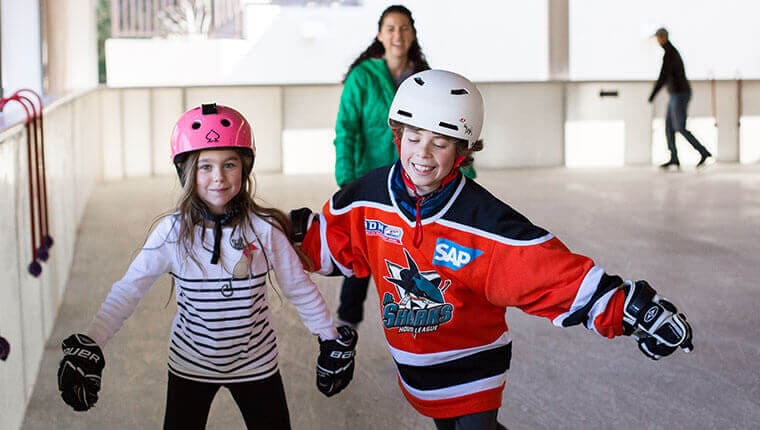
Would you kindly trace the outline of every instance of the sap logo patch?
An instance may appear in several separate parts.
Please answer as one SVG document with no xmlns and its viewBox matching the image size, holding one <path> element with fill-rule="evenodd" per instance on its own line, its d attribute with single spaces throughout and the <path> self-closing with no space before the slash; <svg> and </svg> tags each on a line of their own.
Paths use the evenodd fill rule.
<svg viewBox="0 0 760 430">
<path fill-rule="evenodd" d="M 367 219 L 365 222 L 365 231 L 368 236 L 377 236 L 388 242 L 396 244 L 401 244 L 402 242 L 403 230 L 399 227 L 385 224 L 380 221 Z"/>
<path fill-rule="evenodd" d="M 458 270 L 471 262 L 476 258 L 483 254 L 483 251 L 476 249 L 468 248 L 449 240 L 438 238 L 436 242 L 435 253 L 433 259 L 433 264 L 447 267 L 454 270 Z"/>
</svg>

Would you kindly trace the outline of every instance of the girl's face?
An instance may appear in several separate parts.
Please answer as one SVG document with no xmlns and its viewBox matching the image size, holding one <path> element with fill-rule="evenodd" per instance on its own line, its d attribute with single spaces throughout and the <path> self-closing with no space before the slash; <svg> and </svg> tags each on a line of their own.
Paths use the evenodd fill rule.
<svg viewBox="0 0 760 430">
<path fill-rule="evenodd" d="M 436 190 L 441 186 L 442 181 L 451 171 L 457 156 L 456 140 L 427 130 L 404 127 L 400 148 L 400 160 L 405 171 L 414 185 L 419 195 L 424 195 Z"/>
<path fill-rule="evenodd" d="M 383 20 L 380 30 L 377 35 L 377 39 L 381 42 L 385 50 L 384 58 L 393 57 L 401 57 L 406 58 L 409 50 L 416 37 L 414 29 L 409 19 L 404 13 L 393 12 L 386 15 Z"/>
<path fill-rule="evenodd" d="M 242 184 L 243 164 L 240 156 L 237 151 L 230 149 L 218 149 L 216 150 L 203 150 L 199 155 L 196 170 L 196 188 L 198 196 L 204 201 L 213 214 L 218 215 L 224 214 L 226 205 L 240 192 Z"/>
</svg>

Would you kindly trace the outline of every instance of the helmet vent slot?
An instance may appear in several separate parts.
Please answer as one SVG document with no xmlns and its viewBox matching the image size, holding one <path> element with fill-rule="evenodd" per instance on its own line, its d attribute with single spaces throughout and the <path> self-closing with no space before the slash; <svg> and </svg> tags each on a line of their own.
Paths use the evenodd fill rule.
<svg viewBox="0 0 760 430">
<path fill-rule="evenodd" d="M 192 129 L 196 130 L 200 128 L 202 124 L 200 123 L 202 122 L 197 120 L 193 122 L 191 126 L 192 128 Z"/>
<path fill-rule="evenodd" d="M 470 93 L 466 90 L 467 89 L 462 88 L 458 89 L 452 89 L 451 92 L 452 95 L 466 95 Z"/>
<path fill-rule="evenodd" d="M 458 126 L 444 122 L 439 122 L 439 126 L 445 128 L 457 131 L 459 130 Z"/>
<path fill-rule="evenodd" d="M 423 86 L 425 83 L 425 81 L 420 77 L 415 77 L 414 80 L 418 85 Z"/>
<path fill-rule="evenodd" d="M 225 118 L 220 121 L 222 126 L 227 127 L 229 127 L 231 124 L 229 120 Z"/>
<path fill-rule="evenodd" d="M 397 113 L 398 114 L 405 117 L 410 118 L 414 117 L 412 113 L 401 110 L 398 110 Z"/>
</svg>

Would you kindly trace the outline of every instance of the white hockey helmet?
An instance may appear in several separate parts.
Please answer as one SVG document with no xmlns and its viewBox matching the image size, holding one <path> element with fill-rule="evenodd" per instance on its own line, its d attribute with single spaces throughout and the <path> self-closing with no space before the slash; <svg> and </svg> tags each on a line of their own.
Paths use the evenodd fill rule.
<svg viewBox="0 0 760 430">
<path fill-rule="evenodd" d="M 480 137 L 484 116 L 484 105 L 482 97 L 474 83 L 459 74 L 443 70 L 427 70 L 416 73 L 402 82 L 397 91 L 390 108 L 388 119 L 419 128 L 467 141 L 469 149 Z"/>
</svg>

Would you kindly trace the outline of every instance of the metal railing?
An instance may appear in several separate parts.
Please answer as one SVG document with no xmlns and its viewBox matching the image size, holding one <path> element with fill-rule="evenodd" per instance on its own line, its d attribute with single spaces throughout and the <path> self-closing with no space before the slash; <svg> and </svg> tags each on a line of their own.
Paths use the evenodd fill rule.
<svg viewBox="0 0 760 430">
<path fill-rule="evenodd" d="M 110 5 L 111 11 L 111 38 L 118 38 L 132 37 L 137 38 L 162 37 L 173 35 L 190 35 L 195 34 L 213 37 L 241 38 L 242 9 L 240 0 L 111 0 Z"/>
</svg>

